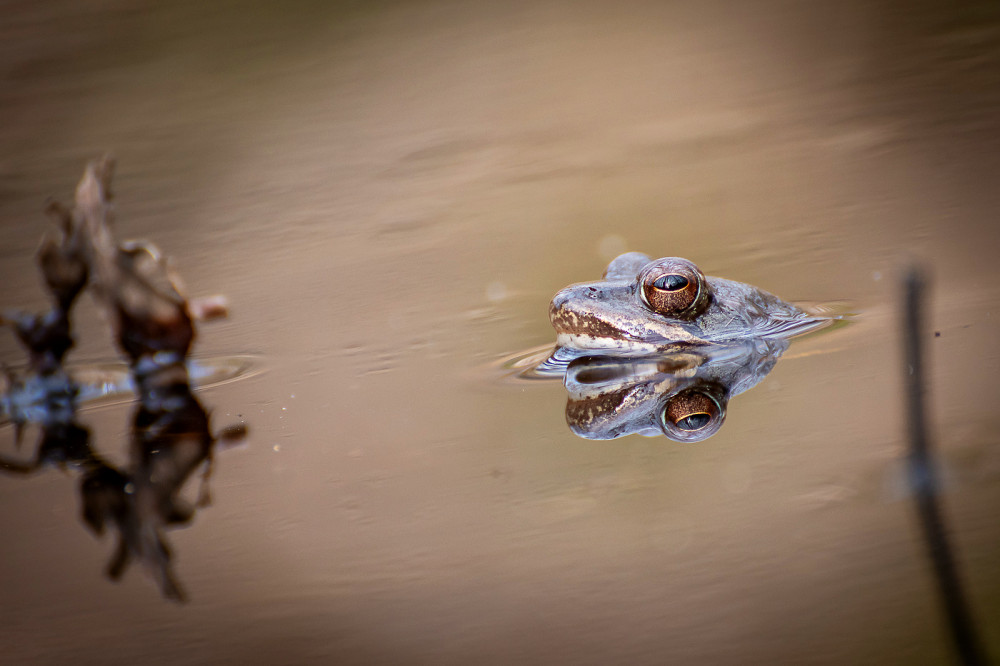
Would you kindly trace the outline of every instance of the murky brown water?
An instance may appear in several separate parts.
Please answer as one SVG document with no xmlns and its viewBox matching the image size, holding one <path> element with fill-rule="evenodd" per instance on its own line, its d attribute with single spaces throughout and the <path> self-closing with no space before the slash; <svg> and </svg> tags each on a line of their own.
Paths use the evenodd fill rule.
<svg viewBox="0 0 1000 666">
<path fill-rule="evenodd" d="M 1000 652 L 998 388 L 1000 93 L 1000 19 L 987 2 L 944 13 L 900 3 L 457 3 L 453 2 L 267 5 L 103 3 L 99 11 L 6 2 L 0 38 L 0 266 L 4 306 L 40 308 L 44 303 L 31 256 L 45 222 L 39 211 L 45 195 L 68 198 L 85 161 L 108 148 L 117 153 L 119 229 L 122 237 L 150 237 L 174 258 L 192 293 L 227 293 L 232 318 L 203 328 L 199 356 L 257 355 L 263 373 L 201 393 L 220 427 L 242 413 L 253 430 L 248 447 L 220 453 L 213 484 L 214 505 L 171 536 L 191 604 L 167 604 L 137 568 L 116 586 L 100 575 L 113 544 L 96 540 L 78 522 L 74 480 L 53 470 L 30 480 L 0 478 L 0 640 L 9 663 L 942 663 L 950 650 L 912 508 L 893 485 L 903 441 L 896 311 L 898 269 L 916 257 L 934 272 L 931 417 L 949 479 L 946 506 L 975 611 L 993 654 Z M 596 443 L 573 437 L 564 422 L 565 393 L 558 384 L 500 382 L 494 361 L 552 339 L 545 308 L 564 284 L 596 278 L 609 258 L 626 249 L 691 258 L 709 273 L 752 283 L 791 300 L 848 300 L 862 312 L 856 325 L 795 343 L 764 383 L 732 401 L 725 428 L 700 446 L 640 437 Z M 128 407 L 121 404 L 83 413 L 103 453 L 121 459 Z M 115 356 L 92 305 L 78 310 L 79 363 Z M 0 360 L 22 359 L 10 335 L 2 336 Z"/>
</svg>

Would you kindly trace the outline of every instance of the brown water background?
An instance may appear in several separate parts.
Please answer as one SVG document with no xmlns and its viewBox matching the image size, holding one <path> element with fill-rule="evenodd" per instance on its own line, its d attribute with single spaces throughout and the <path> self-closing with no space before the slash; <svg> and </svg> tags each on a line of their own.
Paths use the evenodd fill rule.
<svg viewBox="0 0 1000 666">
<path fill-rule="evenodd" d="M 944 501 L 974 610 L 992 654 L 1000 654 L 1000 468 L 997 321 L 1000 311 L 1000 10 L 989 2 L 590 2 L 106 2 L 0 2 L 0 303 L 39 310 L 46 304 L 33 261 L 46 195 L 68 200 L 85 162 L 108 149 L 118 156 L 118 234 L 151 239 L 172 255 L 192 294 L 225 293 L 232 303 L 231 319 L 202 328 L 198 356 L 256 355 L 262 373 L 201 393 L 218 427 L 245 417 L 253 435 L 245 448 L 220 453 L 213 483 L 214 505 L 171 537 L 191 604 L 166 603 L 137 568 L 116 586 L 100 576 L 112 548 L 79 525 L 75 479 L 52 470 L 30 480 L 0 477 L 0 637 L 5 663 L 797 663 L 939 664 L 951 655 L 912 507 L 898 482 L 904 434 L 896 309 L 900 269 L 916 258 L 932 272 L 929 406 L 947 482 Z M 797 342 L 762 385 L 733 401 L 721 433 L 697 446 L 635 436 L 612 442 L 580 441 L 566 429 L 561 386 L 500 381 L 496 360 L 553 339 L 545 308 L 560 286 L 598 277 L 609 259 L 625 249 L 691 258 L 708 274 L 750 282 L 790 300 L 847 301 L 861 314 L 851 327 Z M 82 299 L 73 362 L 106 361 L 116 355 L 94 306 Z M 84 412 L 102 453 L 123 461 L 127 405 Z M 17 364 L 23 357 L 8 333 L 0 337 L 0 360 Z"/>
</svg>

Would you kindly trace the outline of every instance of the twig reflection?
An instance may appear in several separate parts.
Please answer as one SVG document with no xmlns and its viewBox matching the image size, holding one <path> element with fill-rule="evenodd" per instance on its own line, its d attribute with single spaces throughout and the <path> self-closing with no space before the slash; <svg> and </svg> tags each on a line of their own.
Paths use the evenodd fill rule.
<svg viewBox="0 0 1000 666">
<path fill-rule="evenodd" d="M 186 361 L 195 333 L 194 320 L 226 315 L 224 301 L 220 298 L 187 300 L 176 286 L 176 279 L 154 245 L 132 242 L 118 243 L 113 236 L 110 185 L 114 164 L 108 157 L 89 163 L 77 189 L 72 210 L 51 202 L 47 208 L 60 224 L 60 234 L 47 234 L 36 256 L 54 305 L 43 315 L 6 311 L 1 320 L 12 327 L 29 357 L 26 371 L 18 376 L 6 368 L 7 388 L 0 400 L 3 415 L 13 422 L 18 444 L 26 424 L 37 424 L 42 432 L 33 458 L 26 461 L 0 456 L 0 468 L 12 474 L 31 474 L 52 465 L 78 473 L 83 522 L 99 536 L 110 528 L 117 533 L 118 543 L 106 570 L 109 577 L 118 580 L 133 561 L 140 563 L 158 584 L 164 596 L 181 602 L 187 597 L 173 570 L 171 551 L 164 530 L 192 522 L 196 509 L 209 503 L 208 484 L 216 441 L 232 442 L 246 436 L 246 426 L 229 427 L 217 436 L 211 433 L 208 413 L 192 393 Z M 109 319 L 116 342 L 127 359 L 138 399 L 132 423 L 127 467 L 120 468 L 106 461 L 92 448 L 90 431 L 76 420 L 79 388 L 62 364 L 73 344 L 69 314 L 79 293 L 89 286 Z M 203 469 L 198 497 L 192 504 L 181 496 L 187 481 L 199 469 Z"/>
</svg>

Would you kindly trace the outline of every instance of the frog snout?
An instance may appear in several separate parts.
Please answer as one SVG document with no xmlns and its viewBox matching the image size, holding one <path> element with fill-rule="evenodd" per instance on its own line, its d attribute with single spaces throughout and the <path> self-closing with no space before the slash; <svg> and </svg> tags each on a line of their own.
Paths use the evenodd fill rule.
<svg viewBox="0 0 1000 666">
<path fill-rule="evenodd" d="M 613 304 L 609 305 L 603 291 L 597 286 L 590 284 L 580 284 L 567 287 L 557 293 L 551 302 L 549 310 L 550 321 L 557 333 L 575 334 L 605 337 L 618 337 L 621 332 L 613 323 L 615 319 Z"/>
<path fill-rule="evenodd" d="M 550 322 L 557 332 L 575 332 L 579 325 L 579 318 L 582 313 L 579 304 L 586 297 L 579 293 L 579 288 L 572 286 L 560 290 L 553 298 L 549 307 L 549 314 Z"/>
</svg>

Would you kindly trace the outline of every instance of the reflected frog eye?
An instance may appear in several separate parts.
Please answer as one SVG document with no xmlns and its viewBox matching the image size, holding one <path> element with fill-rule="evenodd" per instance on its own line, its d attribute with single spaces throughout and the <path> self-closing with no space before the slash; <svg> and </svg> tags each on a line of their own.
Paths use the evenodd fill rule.
<svg viewBox="0 0 1000 666">
<path fill-rule="evenodd" d="M 692 262 L 679 258 L 665 258 L 650 264 L 638 276 L 641 298 L 650 309 L 661 315 L 679 318 L 691 318 L 698 315 L 708 303 L 709 294 L 704 276 Z"/>
<path fill-rule="evenodd" d="M 694 442 L 703 440 L 714 434 L 721 426 L 725 416 L 725 411 L 718 401 L 706 390 L 695 388 L 683 391 L 671 397 L 667 402 L 661 414 L 661 425 L 666 435 L 676 441 Z"/>
</svg>

